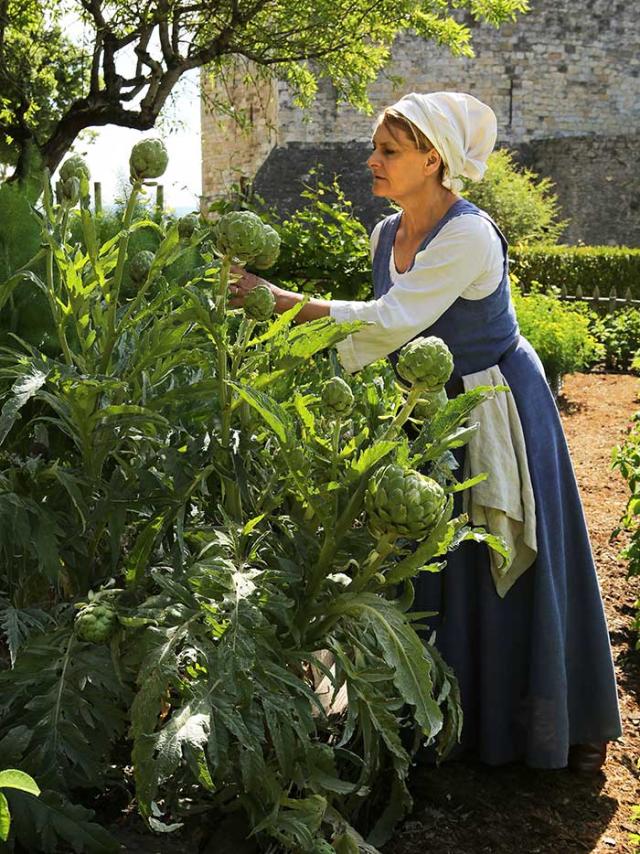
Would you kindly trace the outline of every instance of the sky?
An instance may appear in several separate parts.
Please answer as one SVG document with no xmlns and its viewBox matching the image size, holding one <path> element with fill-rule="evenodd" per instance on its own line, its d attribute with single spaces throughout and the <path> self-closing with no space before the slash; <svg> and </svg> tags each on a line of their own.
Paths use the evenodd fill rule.
<svg viewBox="0 0 640 854">
<path fill-rule="evenodd" d="M 91 180 L 101 182 L 103 205 L 110 205 L 122 192 L 121 188 L 128 183 L 128 161 L 132 146 L 140 140 L 149 137 L 162 137 L 169 153 L 169 164 L 166 172 L 158 182 L 163 184 L 165 208 L 182 212 L 199 209 L 199 197 L 201 190 L 200 108 L 199 93 L 199 72 L 195 70 L 184 75 L 177 85 L 155 128 L 147 133 L 110 125 L 102 128 L 94 128 L 75 142 L 74 152 L 85 156 L 91 172 Z M 92 36 L 77 17 L 69 13 L 63 16 L 63 24 L 75 40 L 82 43 Z M 125 74 L 132 73 L 135 68 L 135 56 L 130 45 L 118 53 L 118 71 Z M 148 47 L 153 53 L 153 43 Z M 136 100 L 130 105 L 135 108 Z"/>
<path fill-rule="evenodd" d="M 124 182 L 128 182 L 128 162 L 131 149 L 136 142 L 147 137 L 161 137 L 165 143 L 169 156 L 169 163 L 166 173 L 157 181 L 164 186 L 165 208 L 175 209 L 182 213 L 183 209 L 196 210 L 200 207 L 198 199 L 201 188 L 200 116 L 198 74 L 194 72 L 185 76 L 178 85 L 169 114 L 161 120 L 160 126 L 148 132 L 143 132 L 112 126 L 93 129 L 94 139 L 80 141 L 74 146 L 74 150 L 85 155 L 91 172 L 92 181 L 101 181 L 103 204 L 108 205 L 113 202 Z"/>
</svg>

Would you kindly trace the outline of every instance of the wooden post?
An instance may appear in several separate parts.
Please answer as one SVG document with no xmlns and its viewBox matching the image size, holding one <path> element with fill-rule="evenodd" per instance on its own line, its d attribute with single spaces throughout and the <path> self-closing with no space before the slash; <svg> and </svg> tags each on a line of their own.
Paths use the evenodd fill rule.
<svg viewBox="0 0 640 854">
<path fill-rule="evenodd" d="M 102 214 L 102 200 L 101 183 L 97 181 L 94 184 L 94 211 L 96 215 Z"/>
<path fill-rule="evenodd" d="M 161 216 L 164 211 L 164 190 L 163 185 L 157 185 L 156 190 L 156 213 Z"/>
</svg>

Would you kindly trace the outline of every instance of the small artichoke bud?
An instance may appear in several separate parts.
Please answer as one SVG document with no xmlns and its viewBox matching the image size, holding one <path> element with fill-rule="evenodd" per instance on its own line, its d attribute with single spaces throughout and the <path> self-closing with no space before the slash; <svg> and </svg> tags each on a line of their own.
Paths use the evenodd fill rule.
<svg viewBox="0 0 640 854">
<path fill-rule="evenodd" d="M 257 215 L 248 211 L 232 211 L 222 216 L 215 225 L 215 237 L 218 250 L 224 255 L 234 257 L 242 263 L 250 263 L 261 254 L 265 247 L 266 237 L 265 225 Z"/>
<path fill-rule="evenodd" d="M 88 182 L 90 179 L 90 171 L 84 159 L 79 155 L 72 155 L 64 161 L 59 170 L 59 176 L 62 181 L 66 181 L 71 178 L 76 178 L 79 182 L 83 178 Z"/>
<path fill-rule="evenodd" d="M 425 393 L 421 396 L 413 410 L 413 417 L 423 420 L 429 420 L 441 409 L 447 404 L 448 398 L 445 390 L 442 388 L 437 391 L 429 393 Z"/>
<path fill-rule="evenodd" d="M 72 176 L 63 180 L 59 180 L 56 184 L 56 197 L 59 204 L 73 207 L 80 200 L 80 178 Z"/>
<path fill-rule="evenodd" d="M 320 394 L 323 405 L 336 416 L 344 416 L 349 414 L 353 407 L 354 403 L 354 398 L 353 393 L 350 387 L 342 378 L 335 376 L 325 381 L 322 385 Z"/>
<path fill-rule="evenodd" d="M 152 265 L 156 255 L 150 250 L 138 250 L 130 260 L 129 267 L 129 276 L 134 283 L 139 285 L 145 282 L 149 274 Z"/>
<path fill-rule="evenodd" d="M 370 480 L 365 495 L 365 508 L 367 512 L 369 529 L 374 537 L 389 536 L 400 536 L 420 541 L 430 532 L 440 516 L 446 503 L 446 496 L 441 486 L 434 480 L 412 469 L 405 469 L 395 464 L 390 464 L 379 470 Z"/>
<path fill-rule="evenodd" d="M 257 269 L 263 270 L 273 266 L 278 258 L 280 251 L 280 236 L 271 226 L 264 224 L 263 226 L 265 242 L 264 247 L 258 256 L 253 259 L 252 266 Z"/>
<path fill-rule="evenodd" d="M 444 342 L 439 338 L 432 336 L 417 338 L 407 344 L 401 349 L 396 367 L 399 375 L 413 385 L 419 385 L 434 391 L 442 388 L 451 375 L 454 366 L 452 354 Z"/>
<path fill-rule="evenodd" d="M 261 322 L 265 322 L 269 320 L 273 314 L 275 306 L 275 297 L 268 285 L 259 284 L 248 292 L 243 301 L 243 308 L 246 316 L 253 320 Z"/>
<path fill-rule="evenodd" d="M 118 622 L 116 612 L 110 607 L 96 603 L 88 605 L 80 610 L 74 620 L 74 634 L 81 640 L 97 644 L 107 643 L 113 635 Z"/>
<path fill-rule="evenodd" d="M 178 221 L 178 235 L 181 240 L 189 240 L 197 228 L 199 223 L 199 216 L 193 212 L 182 217 Z"/>
<path fill-rule="evenodd" d="M 162 140 L 155 138 L 149 138 L 136 143 L 131 150 L 130 159 L 130 172 L 132 180 L 145 180 L 160 177 L 166 170 L 168 163 L 168 154 Z"/>
</svg>

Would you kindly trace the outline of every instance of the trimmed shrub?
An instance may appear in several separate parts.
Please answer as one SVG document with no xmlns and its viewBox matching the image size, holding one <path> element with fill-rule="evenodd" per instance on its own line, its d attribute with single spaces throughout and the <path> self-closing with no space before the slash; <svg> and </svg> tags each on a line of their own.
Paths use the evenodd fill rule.
<svg viewBox="0 0 640 854">
<path fill-rule="evenodd" d="M 626 247 L 545 245 L 537 247 L 521 246 L 511 248 L 510 255 L 512 266 L 524 291 L 529 290 L 536 282 L 545 290 L 550 287 L 564 287 L 569 294 L 576 294 L 579 285 L 585 296 L 590 296 L 597 285 L 601 296 L 608 296 L 614 287 L 619 298 L 624 296 L 629 288 L 633 298 L 640 298 L 640 249 Z"/>
</svg>

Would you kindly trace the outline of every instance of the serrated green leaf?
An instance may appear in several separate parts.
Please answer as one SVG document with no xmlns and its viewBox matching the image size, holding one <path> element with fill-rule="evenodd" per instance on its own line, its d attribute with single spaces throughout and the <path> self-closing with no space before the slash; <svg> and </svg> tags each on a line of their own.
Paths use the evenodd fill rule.
<svg viewBox="0 0 640 854">
<path fill-rule="evenodd" d="M 106 830 L 92 820 L 94 815 L 92 811 L 71 803 L 57 793 L 44 790 L 38 798 L 26 793 L 15 790 L 8 796 L 16 835 L 27 850 L 47 854 L 52 854 L 61 850 L 71 850 L 80 854 L 115 854 L 120 850 L 120 846 Z M 59 844 L 65 843 L 64 849 Z"/>
<path fill-rule="evenodd" d="M 343 606 L 349 614 L 362 618 L 372 629 L 382 650 L 385 661 L 394 671 L 393 680 L 402 697 L 414 707 L 414 716 L 427 737 L 434 737 L 441 728 L 443 720 L 441 712 L 431 693 L 433 685 L 429 663 L 424 653 L 422 642 L 404 616 L 392 603 L 382 599 L 374 594 L 362 593 Z"/>
<path fill-rule="evenodd" d="M 357 457 L 352 462 L 350 467 L 352 471 L 358 474 L 363 474 L 379 462 L 392 451 L 397 447 L 397 443 L 392 441 L 379 441 L 368 447 Z"/>
<path fill-rule="evenodd" d="M 248 386 L 229 381 L 227 384 L 235 389 L 240 396 L 256 410 L 277 436 L 281 443 L 285 444 L 293 442 L 293 428 L 291 420 L 285 410 L 274 400 L 264 393 Z"/>
<path fill-rule="evenodd" d="M 11 395 L 4 405 L 0 414 L 0 445 L 2 444 L 16 421 L 20 417 L 19 413 L 22 408 L 45 384 L 51 370 L 32 364 L 27 372 L 16 380 L 11 390 Z"/>
</svg>

